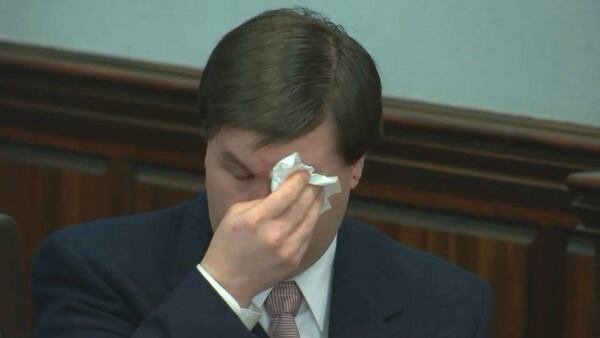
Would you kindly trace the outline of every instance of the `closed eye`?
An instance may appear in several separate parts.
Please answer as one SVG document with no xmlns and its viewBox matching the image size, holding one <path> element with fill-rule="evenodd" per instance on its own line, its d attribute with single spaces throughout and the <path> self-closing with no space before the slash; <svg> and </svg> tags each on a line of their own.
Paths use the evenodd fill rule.
<svg viewBox="0 0 600 338">
<path fill-rule="evenodd" d="M 243 174 L 245 175 L 231 174 L 233 175 L 235 179 L 242 181 L 254 179 L 252 178 L 256 177 L 252 174 Z"/>
<path fill-rule="evenodd" d="M 247 180 L 251 179 L 255 177 L 255 175 L 246 169 L 242 167 L 236 163 L 229 162 L 224 165 L 226 171 L 230 173 L 235 179 L 240 180 Z"/>
<path fill-rule="evenodd" d="M 224 152 L 222 160 L 222 165 L 228 173 L 229 172 L 236 180 L 243 181 L 253 179 L 255 175 L 232 154 L 228 152 Z"/>
</svg>

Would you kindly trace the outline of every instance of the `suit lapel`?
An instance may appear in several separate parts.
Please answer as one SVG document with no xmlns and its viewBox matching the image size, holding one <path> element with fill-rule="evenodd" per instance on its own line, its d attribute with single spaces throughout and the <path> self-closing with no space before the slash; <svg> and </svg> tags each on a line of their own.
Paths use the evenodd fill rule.
<svg viewBox="0 0 600 338">
<path fill-rule="evenodd" d="M 256 337 L 261 338 L 269 338 L 268 334 L 265 332 L 260 323 L 257 323 L 251 331 Z"/>
<path fill-rule="evenodd" d="M 393 284 L 394 278 L 390 278 L 390 274 L 386 269 L 386 257 L 378 242 L 378 237 L 367 231 L 353 221 L 346 219 L 342 224 L 338 233 L 338 245 L 335 258 L 332 285 L 329 337 L 334 338 L 384 337 L 389 336 L 399 337 L 398 332 L 390 333 L 392 329 L 386 322 L 388 319 L 397 317 L 402 310 L 394 291 L 401 286 Z"/>
</svg>

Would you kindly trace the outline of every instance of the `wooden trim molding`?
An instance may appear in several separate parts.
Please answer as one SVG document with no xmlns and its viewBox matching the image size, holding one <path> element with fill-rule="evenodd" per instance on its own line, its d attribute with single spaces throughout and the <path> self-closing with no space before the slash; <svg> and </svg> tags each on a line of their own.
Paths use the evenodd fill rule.
<svg viewBox="0 0 600 338">
<path fill-rule="evenodd" d="M 586 172 L 574 173 L 568 176 L 567 181 L 568 186 L 575 198 L 572 204 L 572 206 L 576 211 L 583 223 L 583 226 L 587 227 L 589 231 L 600 235 L 600 171 L 595 171 L 591 172 Z"/>
<path fill-rule="evenodd" d="M 544 121 L 521 117 L 393 99 L 384 99 L 384 107 L 386 136 L 381 144 L 369 152 L 363 182 L 354 195 L 392 202 L 525 223 L 574 229 L 579 222 L 569 206 L 570 198 L 564 181 L 570 173 L 600 168 L 600 128 Z M 149 164 L 164 163 L 166 158 L 173 168 L 202 172 L 203 140 L 199 121 L 195 113 L 196 88 L 201 74 L 200 70 L 62 51 L 3 42 L 0 47 L 0 138 L 7 141 L 24 141 L 100 155 L 118 156 Z"/>
<path fill-rule="evenodd" d="M 483 215 L 492 215 L 510 220 L 573 228 L 577 221 L 569 209 L 570 197 L 564 182 L 570 172 L 600 167 L 600 130 L 568 124 L 535 120 L 527 118 L 394 100 L 386 100 L 386 137 L 382 146 L 374 150 L 371 157 L 375 163 L 385 163 L 399 171 L 404 170 L 409 175 L 418 173 L 427 177 L 411 177 L 400 184 L 404 187 L 413 186 L 417 189 L 435 192 L 435 196 L 441 198 L 439 208 Z M 454 202 L 445 198 L 449 194 L 462 197 Z M 425 200 L 429 205 L 438 203 L 427 196 Z"/>
</svg>

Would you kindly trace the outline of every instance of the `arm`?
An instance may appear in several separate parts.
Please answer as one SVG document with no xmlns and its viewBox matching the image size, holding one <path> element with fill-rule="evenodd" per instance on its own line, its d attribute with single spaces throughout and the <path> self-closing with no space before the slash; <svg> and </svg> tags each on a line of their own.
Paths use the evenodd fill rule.
<svg viewBox="0 0 600 338">
<path fill-rule="evenodd" d="M 234 204 L 230 206 L 216 230 L 200 266 L 243 307 L 248 307 L 252 299 L 257 293 L 274 285 L 278 282 L 297 274 L 302 268 L 303 259 L 311 241 L 312 235 L 318 220 L 323 199 L 323 189 L 308 183 L 309 175 L 304 170 L 293 174 L 275 191 L 263 198 Z"/>
<path fill-rule="evenodd" d="M 115 286 L 118 282 L 118 278 L 108 278 L 92 267 L 80 253 L 74 251 L 51 236 L 42 246 L 34 266 L 33 279 L 33 294 L 37 311 L 37 324 L 34 337 L 74 337 L 83 338 L 142 337 L 146 338 L 161 337 L 183 338 L 188 337 L 254 337 L 196 269 L 192 269 L 186 278 L 147 314 L 140 314 L 132 303 L 120 295 L 121 289 Z M 142 298 L 139 302 L 148 302 Z"/>
</svg>

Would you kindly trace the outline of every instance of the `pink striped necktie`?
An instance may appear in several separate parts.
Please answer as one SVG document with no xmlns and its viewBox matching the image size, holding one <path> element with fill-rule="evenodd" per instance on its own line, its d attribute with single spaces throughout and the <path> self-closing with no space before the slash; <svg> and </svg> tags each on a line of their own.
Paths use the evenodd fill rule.
<svg viewBox="0 0 600 338">
<path fill-rule="evenodd" d="M 267 312 L 271 318 L 268 333 L 271 338 L 300 338 L 299 332 L 295 322 L 295 317 L 298 312 L 302 299 L 302 295 L 297 285 L 294 281 L 284 281 L 276 285 L 272 290 L 266 300 L 265 307 Z"/>
</svg>

